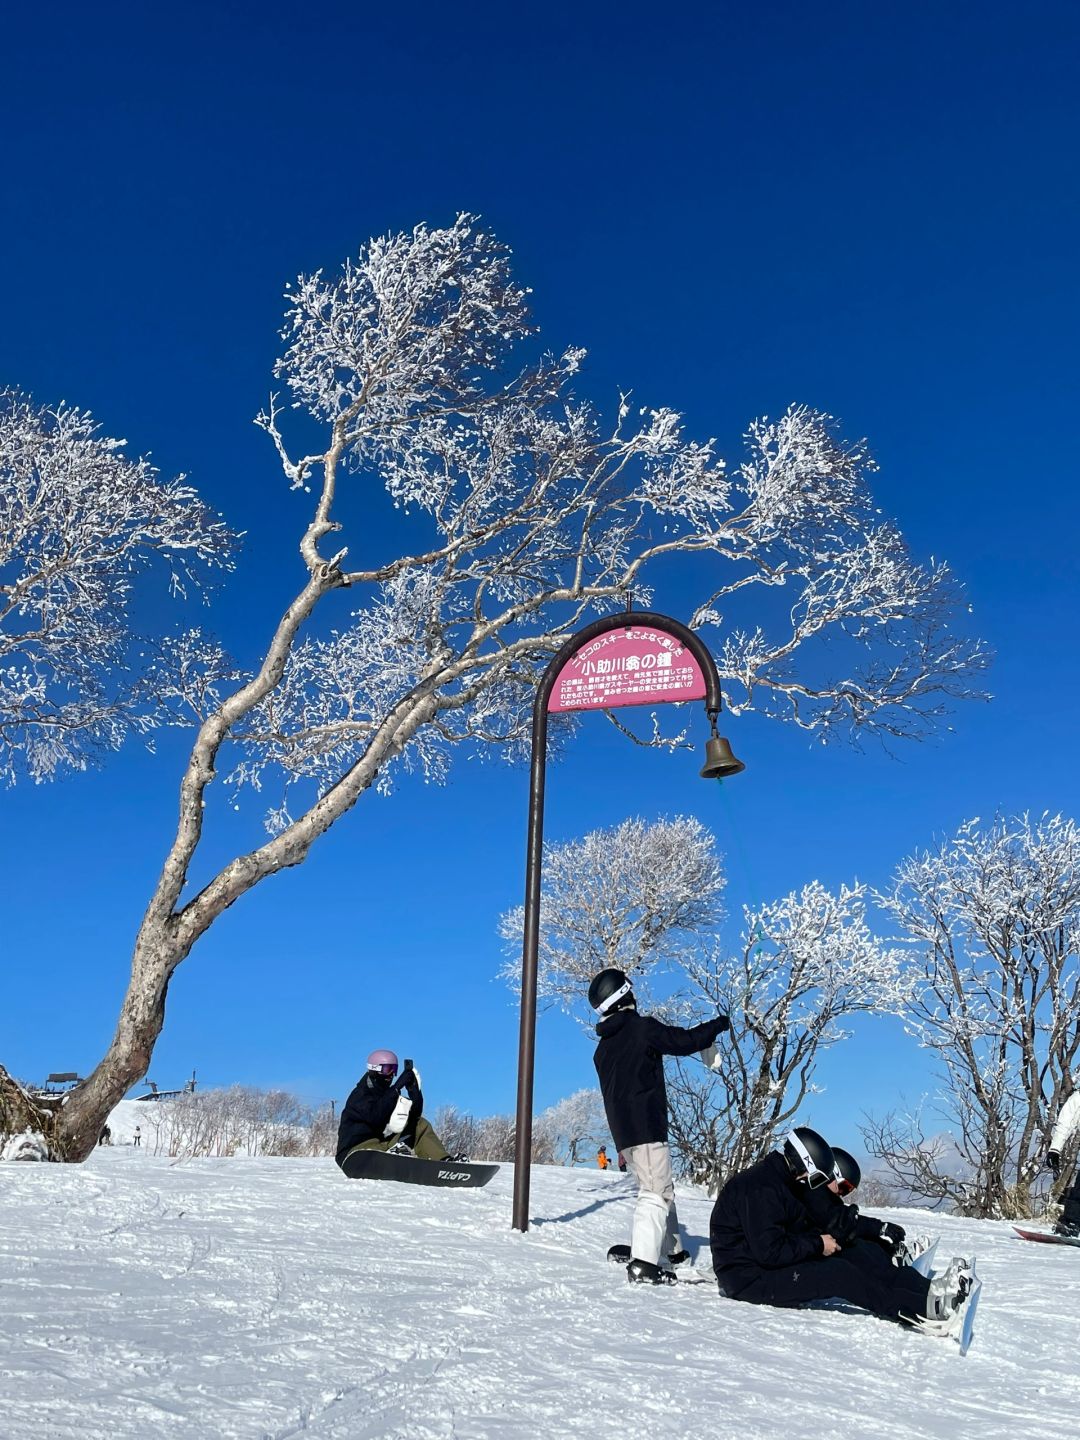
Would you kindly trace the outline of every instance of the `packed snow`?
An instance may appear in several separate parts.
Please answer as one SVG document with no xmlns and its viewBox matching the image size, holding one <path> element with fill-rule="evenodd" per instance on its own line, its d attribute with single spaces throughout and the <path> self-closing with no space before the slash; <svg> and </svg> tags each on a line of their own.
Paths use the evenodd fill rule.
<svg viewBox="0 0 1080 1440">
<path fill-rule="evenodd" d="M 975 1252 L 985 1284 L 971 1352 L 849 1310 L 766 1310 L 721 1299 L 709 1274 L 707 1244 L 694 1260 L 700 1283 L 657 1289 L 630 1286 L 604 1256 L 610 1243 L 629 1239 L 633 1183 L 618 1172 L 540 1167 L 533 1170 L 530 1231 L 511 1231 L 512 1168 L 505 1165 L 486 1189 L 451 1191 L 345 1179 L 328 1159 L 172 1160 L 120 1143 L 100 1150 L 84 1165 L 0 1164 L 0 1434 L 7 1440 L 173 1440 L 280 1440 L 302 1434 L 328 1440 L 503 1440 L 507 1437 L 805 1437 L 840 1436 L 922 1440 L 926 1437 L 1074 1437 L 1080 1427 L 1080 1250 L 1025 1244 L 1004 1224 L 889 1212 L 911 1228 L 940 1230 L 939 1256 Z M 703 1243 L 711 1204 L 704 1192 L 682 1191 L 679 1210 L 690 1234 Z"/>
</svg>

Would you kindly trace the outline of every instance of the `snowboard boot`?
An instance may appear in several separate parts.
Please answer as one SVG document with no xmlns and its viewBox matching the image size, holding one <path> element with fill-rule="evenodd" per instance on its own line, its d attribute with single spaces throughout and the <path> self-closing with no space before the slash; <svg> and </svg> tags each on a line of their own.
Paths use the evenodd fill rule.
<svg viewBox="0 0 1080 1440">
<path fill-rule="evenodd" d="M 386 1153 L 394 1155 L 413 1157 L 415 1153 L 411 1147 L 404 1141 L 399 1141 L 392 1145 Z"/>
<path fill-rule="evenodd" d="M 469 1155 L 465 1152 L 457 1152 L 459 1153 L 448 1154 L 445 1158 L 448 1162 L 460 1164 L 467 1164 L 471 1163 Z"/>
<path fill-rule="evenodd" d="M 663 1269 L 657 1265 L 647 1261 L 632 1258 L 627 1268 L 627 1277 L 629 1282 L 633 1284 L 646 1284 L 659 1285 L 676 1283 L 675 1273 L 671 1270 Z"/>
<path fill-rule="evenodd" d="M 964 1257 L 954 1257 L 941 1275 L 932 1278 L 927 1297 L 926 1315 L 929 1320 L 948 1321 L 963 1303 L 970 1291 L 973 1281 L 972 1263 Z"/>
<path fill-rule="evenodd" d="M 1066 1238 L 1080 1238 L 1080 1225 L 1059 1219 L 1053 1228 L 1053 1233 Z"/>
<path fill-rule="evenodd" d="M 914 1265 L 915 1261 L 930 1248 L 933 1242 L 930 1236 L 920 1235 L 902 1241 L 893 1257 L 893 1263 L 898 1266 L 909 1266 Z"/>
</svg>

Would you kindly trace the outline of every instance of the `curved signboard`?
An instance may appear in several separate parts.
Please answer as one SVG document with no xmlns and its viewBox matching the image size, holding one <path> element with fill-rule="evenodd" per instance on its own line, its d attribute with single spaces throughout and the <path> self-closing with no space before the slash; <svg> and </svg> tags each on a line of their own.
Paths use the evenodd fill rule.
<svg viewBox="0 0 1080 1440">
<path fill-rule="evenodd" d="M 673 703 L 703 699 L 707 693 L 705 677 L 697 659 L 678 637 L 659 626 L 645 623 L 611 629 L 585 642 L 561 667 L 552 686 L 547 707 L 549 712 L 581 711 L 648 704 Z"/>
</svg>

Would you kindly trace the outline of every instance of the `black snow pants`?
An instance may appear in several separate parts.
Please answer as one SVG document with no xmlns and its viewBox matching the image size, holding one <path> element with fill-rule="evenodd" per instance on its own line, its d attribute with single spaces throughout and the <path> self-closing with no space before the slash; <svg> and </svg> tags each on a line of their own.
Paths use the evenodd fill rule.
<svg viewBox="0 0 1080 1440">
<path fill-rule="evenodd" d="M 882 1247 L 871 1241 L 856 1241 L 837 1255 L 813 1259 L 778 1269 L 762 1269 L 746 1283 L 739 1277 L 737 1290 L 728 1289 L 721 1277 L 719 1284 L 722 1292 L 737 1300 L 783 1307 L 796 1307 L 807 1302 L 839 1299 L 883 1317 L 899 1320 L 925 1316 L 930 1281 L 910 1266 L 895 1267 Z"/>
<path fill-rule="evenodd" d="M 1062 1197 L 1063 1208 L 1060 1223 L 1080 1229 L 1080 1166 L 1078 1166 L 1077 1173 L 1072 1186 Z"/>
</svg>

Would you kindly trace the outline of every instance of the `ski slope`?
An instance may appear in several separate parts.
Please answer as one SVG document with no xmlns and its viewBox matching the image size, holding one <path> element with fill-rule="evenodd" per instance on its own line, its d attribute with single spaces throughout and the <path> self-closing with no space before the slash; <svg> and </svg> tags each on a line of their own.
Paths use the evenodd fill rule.
<svg viewBox="0 0 1080 1440">
<path fill-rule="evenodd" d="M 651 1290 L 631 1286 L 603 1259 L 609 1243 L 628 1238 L 633 1185 L 616 1171 L 534 1169 L 529 1234 L 510 1230 L 512 1171 L 506 1166 L 485 1190 L 452 1191 L 345 1180 L 330 1161 L 266 1159 L 171 1161 L 123 1145 L 100 1150 L 82 1167 L 0 1164 L 0 1435 L 5 1440 L 280 1440 L 299 1435 L 327 1440 L 517 1440 L 637 1436 L 752 1440 L 756 1437 L 1021 1440 L 1080 1434 L 1080 1251 L 1024 1244 L 1006 1224 L 942 1219 L 940 1255 L 975 1252 L 985 1281 L 974 1346 L 965 1360 L 951 1341 L 933 1340 L 851 1311 L 771 1311 L 720 1299 L 712 1282 Z M 705 1195 L 683 1194 L 680 1213 L 692 1236 L 705 1237 L 710 1205 Z M 925 1229 L 926 1214 L 892 1211 L 893 1217 Z"/>
</svg>

